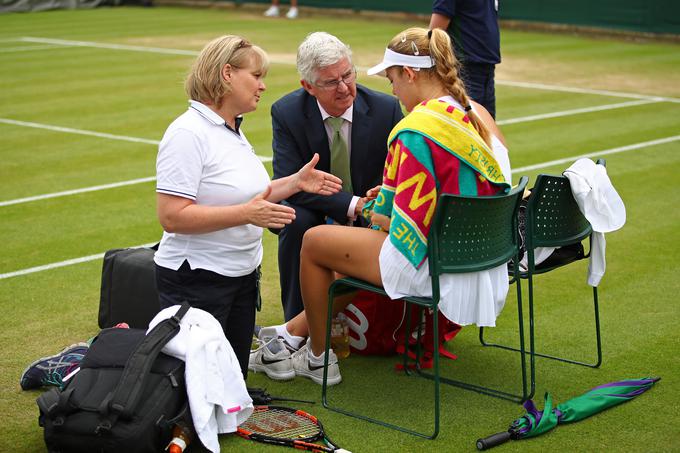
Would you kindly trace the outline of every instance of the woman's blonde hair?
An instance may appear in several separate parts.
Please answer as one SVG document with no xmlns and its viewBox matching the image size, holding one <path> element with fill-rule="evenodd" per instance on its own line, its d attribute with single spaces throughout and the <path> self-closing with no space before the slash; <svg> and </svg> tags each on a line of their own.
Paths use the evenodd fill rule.
<svg viewBox="0 0 680 453">
<path fill-rule="evenodd" d="M 420 69 L 420 73 L 424 75 L 437 78 L 456 101 L 460 103 L 466 110 L 471 122 L 485 143 L 491 146 L 491 139 L 489 130 L 474 110 L 467 110 L 470 106 L 470 100 L 467 94 L 462 80 L 459 75 L 460 64 L 453 53 L 450 37 L 446 32 L 440 29 L 427 30 L 427 29 L 414 27 L 406 30 L 395 36 L 388 44 L 389 49 L 400 54 L 426 56 L 431 56 L 435 64 L 434 68 Z"/>
<path fill-rule="evenodd" d="M 185 81 L 185 90 L 190 99 L 205 103 L 209 103 L 220 107 L 224 97 L 230 94 L 232 90 L 232 85 L 222 77 L 221 72 L 224 65 L 228 64 L 237 69 L 242 69 L 252 65 L 260 72 L 266 73 L 269 66 L 269 60 L 267 54 L 259 47 L 239 36 L 231 35 L 226 35 L 215 39 L 206 44 L 195 61 Z"/>
</svg>

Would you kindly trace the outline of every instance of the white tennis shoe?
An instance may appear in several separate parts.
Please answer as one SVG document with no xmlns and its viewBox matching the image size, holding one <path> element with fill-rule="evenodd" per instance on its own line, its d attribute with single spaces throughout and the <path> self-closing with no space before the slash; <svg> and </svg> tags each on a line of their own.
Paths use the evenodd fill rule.
<svg viewBox="0 0 680 453">
<path fill-rule="evenodd" d="M 268 328 L 265 328 L 264 339 L 258 337 L 257 341 L 258 347 L 250 352 L 248 369 L 254 372 L 263 372 L 270 378 L 276 380 L 289 380 L 294 378 L 296 374 L 292 366 L 291 354 L 285 346 L 282 340 L 277 337 L 275 329 L 267 332 Z"/>
<path fill-rule="evenodd" d="M 278 17 L 280 12 L 278 6 L 272 5 L 264 12 L 264 16 L 267 17 Z"/>
<path fill-rule="evenodd" d="M 315 366 L 310 361 L 308 343 L 292 354 L 291 359 L 294 371 L 296 375 L 306 377 L 318 384 L 323 384 L 324 365 Z M 342 378 L 339 371 L 338 360 L 336 354 L 331 350 L 329 350 L 329 360 L 327 380 L 327 386 L 335 385 L 341 382 Z"/>
</svg>

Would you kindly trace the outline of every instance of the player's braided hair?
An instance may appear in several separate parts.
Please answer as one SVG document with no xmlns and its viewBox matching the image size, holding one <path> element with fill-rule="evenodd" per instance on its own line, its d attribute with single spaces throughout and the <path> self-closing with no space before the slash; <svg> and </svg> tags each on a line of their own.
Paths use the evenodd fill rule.
<svg viewBox="0 0 680 453">
<path fill-rule="evenodd" d="M 427 30 L 423 28 L 414 27 L 401 32 L 390 41 L 388 48 L 398 53 L 410 55 L 430 55 L 436 64 L 433 68 L 425 69 L 420 69 L 420 73 L 438 78 L 443 84 L 452 97 L 464 107 L 472 124 L 487 145 L 491 146 L 491 135 L 488 129 L 471 107 L 470 100 L 467 94 L 462 80 L 459 75 L 460 64 L 453 53 L 450 39 L 447 33 L 441 29 Z"/>
</svg>

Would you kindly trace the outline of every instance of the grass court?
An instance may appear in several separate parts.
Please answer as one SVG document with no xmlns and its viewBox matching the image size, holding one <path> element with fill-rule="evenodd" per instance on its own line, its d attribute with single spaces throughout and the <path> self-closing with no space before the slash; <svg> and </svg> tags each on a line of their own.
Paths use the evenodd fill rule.
<svg viewBox="0 0 680 453">
<path fill-rule="evenodd" d="M 387 80 L 365 75 L 365 69 L 379 61 L 388 40 L 403 28 L 427 22 L 302 14 L 299 20 L 263 19 L 260 10 L 121 7 L 0 15 L 0 312 L 3 320 L 0 332 L 0 451 L 45 452 L 35 399 L 40 391 L 20 391 L 19 376 L 29 362 L 96 334 L 102 254 L 107 250 L 157 242 L 162 233 L 155 214 L 154 174 L 157 144 L 169 123 L 187 108 L 182 81 L 199 49 L 209 40 L 223 34 L 240 34 L 264 48 L 273 60 L 258 111 L 247 115 L 242 127 L 271 173 L 271 103 L 300 84 L 294 65 L 296 47 L 310 31 L 325 30 L 352 46 L 361 84 L 389 93 Z M 678 321 L 680 216 L 678 184 L 680 169 L 680 47 L 676 44 L 627 41 L 509 30 L 502 30 L 503 63 L 497 67 L 497 119 L 509 143 L 514 183 L 523 175 L 559 174 L 579 157 L 606 158 L 609 175 L 627 207 L 627 222 L 623 229 L 607 235 L 607 272 L 599 288 L 604 360 L 597 370 L 537 359 L 537 402 L 541 408 L 543 392 L 550 391 L 558 403 L 608 381 L 658 375 L 663 380 L 639 399 L 542 437 L 506 444 L 497 451 L 680 451 Z M 317 405 L 301 407 L 320 417 L 333 441 L 355 452 L 474 451 L 475 439 L 504 429 L 524 411 L 519 405 L 443 385 L 441 434 L 435 441 L 427 441 L 328 412 L 320 405 L 320 386 L 301 378 L 281 384 L 251 372 L 247 384 L 266 388 L 274 395 L 316 399 Z M 591 290 L 585 285 L 586 261 L 536 279 L 537 348 L 546 351 L 571 350 L 576 357 L 590 358 L 595 347 L 591 327 Z M 332 395 L 397 421 L 407 421 L 428 428 L 431 384 L 391 372 L 396 358 L 352 356 L 341 364 L 343 382 Z M 448 346 L 460 359 L 444 362 L 443 371 L 463 379 L 517 390 L 519 362 L 517 354 L 480 348 L 475 327 L 468 327 Z M 281 323 L 275 236 L 265 231 L 263 311 L 258 314 L 258 324 Z M 504 311 L 490 335 L 510 341 L 515 334 L 516 304 L 512 287 Z M 223 451 L 280 451 L 229 435 L 220 437 Z"/>
</svg>

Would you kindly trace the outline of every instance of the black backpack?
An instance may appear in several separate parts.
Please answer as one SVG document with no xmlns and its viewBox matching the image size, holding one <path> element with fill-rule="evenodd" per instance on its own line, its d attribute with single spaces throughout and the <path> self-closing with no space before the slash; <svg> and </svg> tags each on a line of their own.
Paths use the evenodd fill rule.
<svg viewBox="0 0 680 453">
<path fill-rule="evenodd" d="M 102 330 L 82 360 L 79 371 L 68 381 L 63 389 L 53 389 L 38 397 L 37 403 L 40 410 L 39 423 L 44 429 L 44 436 L 48 451 L 52 453 L 93 452 L 157 453 L 163 450 L 171 440 L 173 427 L 180 422 L 193 428 L 187 402 L 183 361 L 159 352 L 163 347 L 179 330 L 179 322 L 189 308 L 185 302 L 174 316 L 161 322 L 146 335 L 143 329 L 110 328 Z"/>
</svg>

